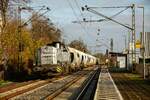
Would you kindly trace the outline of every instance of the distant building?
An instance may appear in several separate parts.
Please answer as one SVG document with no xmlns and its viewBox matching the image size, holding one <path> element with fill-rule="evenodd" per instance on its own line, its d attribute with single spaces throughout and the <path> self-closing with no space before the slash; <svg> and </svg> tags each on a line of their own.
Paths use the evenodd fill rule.
<svg viewBox="0 0 150 100">
<path fill-rule="evenodd" d="M 128 69 L 127 64 L 127 54 L 120 53 L 116 52 L 109 52 L 110 66 L 113 67 L 124 68 Z"/>
</svg>

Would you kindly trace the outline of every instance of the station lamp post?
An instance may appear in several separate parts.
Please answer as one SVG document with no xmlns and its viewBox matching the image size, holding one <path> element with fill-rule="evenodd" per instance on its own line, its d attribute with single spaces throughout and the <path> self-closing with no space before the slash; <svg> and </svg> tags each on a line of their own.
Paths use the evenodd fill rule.
<svg viewBox="0 0 150 100">
<path fill-rule="evenodd" d="M 138 6 L 138 8 L 141 8 L 143 12 L 143 23 L 142 28 L 143 38 L 142 36 L 143 40 L 142 38 L 143 42 L 142 40 L 143 44 L 142 42 L 143 46 L 142 44 L 143 56 L 143 61 L 144 71 L 143 69 L 144 77 L 145 80 L 145 38 L 144 25 L 144 6 Z"/>
</svg>

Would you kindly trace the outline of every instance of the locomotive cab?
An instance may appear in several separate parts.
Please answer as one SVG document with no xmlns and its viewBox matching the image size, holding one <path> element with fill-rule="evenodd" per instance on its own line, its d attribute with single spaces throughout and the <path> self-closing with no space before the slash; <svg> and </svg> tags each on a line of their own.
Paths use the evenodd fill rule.
<svg viewBox="0 0 150 100">
<path fill-rule="evenodd" d="M 67 66 L 68 62 L 69 62 L 70 54 L 69 55 L 67 48 L 63 45 L 59 43 L 61 42 L 55 42 L 51 44 L 49 44 L 38 49 L 37 54 L 38 54 L 37 61 L 37 66 L 34 67 L 33 71 L 36 73 L 44 74 L 47 73 L 50 75 L 60 73 L 66 72 L 67 70 L 65 66 Z"/>
</svg>

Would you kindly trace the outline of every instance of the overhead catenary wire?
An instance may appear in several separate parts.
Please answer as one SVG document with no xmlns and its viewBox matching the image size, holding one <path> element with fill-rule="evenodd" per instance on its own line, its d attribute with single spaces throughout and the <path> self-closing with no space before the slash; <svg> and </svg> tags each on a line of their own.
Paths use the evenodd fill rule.
<svg viewBox="0 0 150 100">
<path fill-rule="evenodd" d="M 21 27 L 22 27 L 31 22 L 32 21 L 36 20 L 36 18 L 42 17 L 42 16 L 48 12 L 49 11 L 46 11 L 40 14 L 38 14 L 40 15 L 35 17 L 31 17 L 31 19 L 30 19 L 26 22 L 24 24 L 23 23 Z"/>
<path fill-rule="evenodd" d="M 131 8 L 133 6 L 107 6 L 109 7 L 105 6 L 106 7 L 88 7 L 93 9 L 104 8 Z"/>
<path fill-rule="evenodd" d="M 80 8 L 81 8 L 78 3 L 77 0 L 74 0 L 74 1 L 80 12 L 82 18 L 84 18 L 83 14 Z"/>
<path fill-rule="evenodd" d="M 33 16 L 30 18 L 25 22 L 21 25 L 21 27 L 29 23 L 29 22 L 34 20 L 35 18 Z M 41 10 L 45 10 L 45 6 L 44 6 L 36 12 L 35 11 L 35 15 L 39 13 Z M 49 11 L 48 7 L 46 10 L 48 10 L 44 12 L 38 16 L 39 17 L 43 16 L 45 14 Z M 36 18 L 37 18 L 38 17 L 36 17 Z"/>
<path fill-rule="evenodd" d="M 131 7 L 126 7 L 126 8 L 118 12 L 110 17 L 110 18 L 114 18 L 119 15 L 123 12 L 127 10 L 127 9 Z M 104 18 L 106 19 L 101 19 L 101 21 L 108 21 L 110 19 L 108 19 Z"/>
<path fill-rule="evenodd" d="M 22 28 L 31 22 L 31 21 L 36 20 L 36 18 L 40 17 L 47 13 L 49 10 L 46 11 L 41 14 L 38 15 L 40 16 L 36 16 L 35 18 L 35 16 L 30 18 L 25 22 L 18 27 L 21 28 Z M 45 6 L 41 6 L 43 7 L 39 9 L 38 12 L 35 13 L 37 14 L 42 10 L 43 10 Z M 17 29 L 14 31 L 17 32 Z M 21 13 L 20 12 L 20 14 L 21 14 Z M 18 40 L 18 39 L 17 38 L 17 40 Z"/>
<path fill-rule="evenodd" d="M 123 24 L 109 17 L 105 16 L 105 15 L 94 10 L 90 8 L 86 7 L 86 10 L 95 14 L 103 17 L 112 21 L 125 27 L 131 30 L 133 30 L 133 28 L 130 28 L 130 27 Z"/>
<path fill-rule="evenodd" d="M 68 3 L 73 12 L 73 13 L 77 20 L 80 20 L 73 7 L 70 1 L 68 0 L 66 0 Z M 88 34 L 88 33 L 85 28 L 83 24 L 82 26 L 82 23 L 79 23 L 81 26 L 84 32 Z M 88 35 L 93 36 L 91 34 Z"/>
<path fill-rule="evenodd" d="M 74 1 L 80 13 L 83 20 L 85 19 L 81 9 L 81 7 L 78 2 L 79 1 L 75 0 Z M 89 30 L 89 28 L 86 29 L 85 27 L 85 30 Z M 85 25 L 86 25 L 86 24 L 85 23 Z M 91 25 L 90 24 L 90 26 L 91 26 Z"/>
<path fill-rule="evenodd" d="M 106 19 L 93 20 L 89 20 L 77 21 L 73 21 L 73 23 L 86 22 L 96 22 L 109 21 L 109 19 L 104 18 Z M 123 12 L 127 10 L 129 7 L 128 7 L 124 9 L 111 16 L 110 17 L 110 18 L 114 18 L 119 15 Z"/>
<path fill-rule="evenodd" d="M 122 10 L 110 17 L 111 18 L 113 18 L 119 15 L 123 12 L 127 10 L 129 7 L 126 8 Z"/>
<path fill-rule="evenodd" d="M 75 16 L 78 21 L 79 19 L 79 18 L 76 13 L 72 5 L 69 0 L 67 0 L 68 3 L 73 12 L 73 13 Z M 81 23 L 79 23 L 84 30 L 86 32 L 85 28 L 84 27 Z"/>
</svg>

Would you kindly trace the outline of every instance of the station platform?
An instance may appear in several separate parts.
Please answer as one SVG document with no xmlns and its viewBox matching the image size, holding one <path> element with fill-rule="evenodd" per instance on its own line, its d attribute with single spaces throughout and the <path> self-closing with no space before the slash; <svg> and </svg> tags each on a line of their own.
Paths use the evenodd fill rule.
<svg viewBox="0 0 150 100">
<path fill-rule="evenodd" d="M 101 71 L 97 85 L 96 92 L 94 98 L 94 100 L 123 100 L 123 99 L 119 91 L 112 78 L 110 74 L 111 73 L 109 73 L 107 68 L 102 68 Z"/>
</svg>

